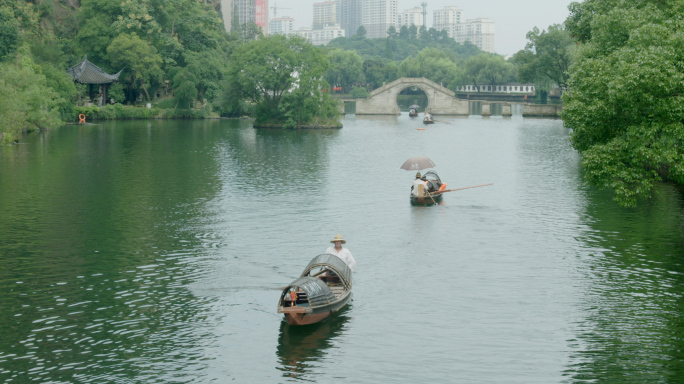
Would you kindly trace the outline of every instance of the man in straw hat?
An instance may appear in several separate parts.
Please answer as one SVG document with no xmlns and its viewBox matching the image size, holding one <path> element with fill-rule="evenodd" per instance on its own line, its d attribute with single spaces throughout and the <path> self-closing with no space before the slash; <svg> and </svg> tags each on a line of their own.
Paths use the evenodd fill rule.
<svg viewBox="0 0 684 384">
<path fill-rule="evenodd" d="M 346 240 L 343 240 L 342 235 L 338 234 L 329 242 L 334 244 L 334 247 L 327 247 L 326 253 L 334 255 L 338 257 L 346 263 L 353 272 L 356 263 L 351 253 L 347 248 L 343 248 L 341 244 L 346 244 Z"/>
</svg>

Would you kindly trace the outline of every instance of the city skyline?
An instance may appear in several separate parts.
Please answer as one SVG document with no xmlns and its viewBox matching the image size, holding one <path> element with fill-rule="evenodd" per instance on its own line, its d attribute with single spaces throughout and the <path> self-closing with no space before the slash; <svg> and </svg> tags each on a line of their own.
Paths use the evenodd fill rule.
<svg viewBox="0 0 684 384">
<path fill-rule="evenodd" d="M 510 55 L 524 48 L 527 42 L 526 34 L 536 26 L 540 29 L 547 29 L 549 25 L 563 23 L 569 14 L 567 7 L 573 0 L 522 0 L 515 2 L 500 0 L 455 0 L 398 0 L 398 12 L 418 6 L 423 1 L 427 1 L 427 24 L 428 28 L 433 26 L 433 11 L 449 6 L 456 6 L 462 9 L 465 19 L 473 19 L 481 17 L 488 18 L 496 24 L 495 45 L 496 54 Z M 273 17 L 273 5 L 278 7 L 278 17 L 289 16 L 295 19 L 294 28 L 311 27 L 313 20 L 313 3 L 323 2 L 319 0 L 270 0 L 269 18 Z"/>
</svg>

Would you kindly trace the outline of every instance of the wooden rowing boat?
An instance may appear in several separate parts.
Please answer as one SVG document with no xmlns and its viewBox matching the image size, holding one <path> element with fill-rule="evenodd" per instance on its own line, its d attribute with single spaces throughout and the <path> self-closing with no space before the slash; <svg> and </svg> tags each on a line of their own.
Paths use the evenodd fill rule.
<svg viewBox="0 0 684 384">
<path fill-rule="evenodd" d="M 411 205 L 418 206 L 427 206 L 439 204 L 442 202 L 443 197 L 442 193 L 438 194 L 435 192 L 446 189 L 446 183 L 442 183 L 441 180 L 435 171 L 431 170 L 422 175 L 427 182 L 427 186 L 421 190 L 417 191 L 416 194 L 411 193 L 410 200 Z"/>
<path fill-rule="evenodd" d="M 304 270 L 300 277 L 283 289 L 278 305 L 278 313 L 283 313 L 287 322 L 291 325 L 306 325 L 320 322 L 345 306 L 352 299 L 352 272 L 345 262 L 338 257 L 331 254 L 322 254 L 313 258 Z"/>
</svg>

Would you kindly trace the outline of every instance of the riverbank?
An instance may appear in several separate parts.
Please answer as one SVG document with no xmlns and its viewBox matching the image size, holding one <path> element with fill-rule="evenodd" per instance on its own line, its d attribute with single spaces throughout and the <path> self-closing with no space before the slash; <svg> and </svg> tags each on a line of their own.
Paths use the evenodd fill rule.
<svg viewBox="0 0 684 384">
<path fill-rule="evenodd" d="M 207 109 L 171 109 L 154 107 L 150 108 L 142 106 L 125 106 L 121 104 L 115 104 L 99 107 L 95 106 L 79 107 L 74 107 L 74 121 L 78 122 L 81 115 L 85 117 L 86 121 L 93 120 L 119 120 L 142 119 L 194 119 L 219 118 L 220 116 L 211 112 Z"/>
</svg>

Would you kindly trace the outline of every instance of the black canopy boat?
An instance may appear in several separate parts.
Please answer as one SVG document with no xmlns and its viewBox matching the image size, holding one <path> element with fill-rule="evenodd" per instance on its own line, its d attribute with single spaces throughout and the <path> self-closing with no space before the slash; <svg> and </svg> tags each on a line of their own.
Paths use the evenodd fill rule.
<svg viewBox="0 0 684 384">
<path fill-rule="evenodd" d="M 422 179 L 427 181 L 426 188 L 418 191 L 416 197 L 411 193 L 410 201 L 412 205 L 433 205 L 441 203 L 443 196 L 442 192 L 435 194 L 435 192 L 446 190 L 447 184 L 441 182 L 441 180 L 435 171 L 432 170 L 427 172 L 423 175 Z"/>
<path fill-rule="evenodd" d="M 283 289 L 278 305 L 278 313 L 283 313 L 289 325 L 306 325 L 316 323 L 326 318 L 346 305 L 352 297 L 352 272 L 345 262 L 338 257 L 331 254 L 322 254 L 313 258 L 304 270 L 300 277 Z"/>
<path fill-rule="evenodd" d="M 410 108 L 409 115 L 410 117 L 414 117 L 418 116 L 418 113 L 416 109 L 412 108 L 411 110 Z"/>
</svg>

